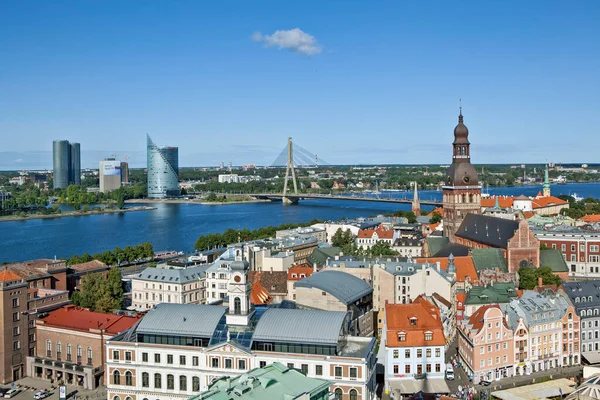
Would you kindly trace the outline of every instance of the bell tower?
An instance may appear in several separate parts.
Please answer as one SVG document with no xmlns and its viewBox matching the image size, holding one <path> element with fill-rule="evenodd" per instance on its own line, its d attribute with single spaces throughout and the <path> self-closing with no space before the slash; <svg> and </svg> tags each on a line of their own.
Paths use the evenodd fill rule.
<svg viewBox="0 0 600 400">
<path fill-rule="evenodd" d="M 235 260 L 229 266 L 230 273 L 228 287 L 228 310 L 226 316 L 226 323 L 229 325 L 247 325 L 254 312 L 250 299 L 251 284 L 249 280 L 249 263 L 243 259 L 243 250 L 239 247 L 235 247 Z"/>
<path fill-rule="evenodd" d="M 477 173 L 470 161 L 470 143 L 468 139 L 469 130 L 464 124 L 461 105 L 458 119 L 458 123 L 454 130 L 454 137 L 452 163 L 448 169 L 446 175 L 445 184 L 442 188 L 443 192 L 443 217 L 444 235 L 454 242 L 454 234 L 458 229 L 464 218 L 469 213 L 481 214 L 481 186 L 479 185 Z"/>
</svg>

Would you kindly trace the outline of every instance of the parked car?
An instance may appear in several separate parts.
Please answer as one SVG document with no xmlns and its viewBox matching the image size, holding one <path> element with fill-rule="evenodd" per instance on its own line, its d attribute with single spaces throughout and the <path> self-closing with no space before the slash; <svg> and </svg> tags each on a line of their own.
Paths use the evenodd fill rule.
<svg viewBox="0 0 600 400">
<path fill-rule="evenodd" d="M 454 370 L 452 364 L 447 364 L 446 369 L 445 375 L 447 380 L 454 380 Z"/>
<path fill-rule="evenodd" d="M 18 394 L 21 390 L 19 389 L 11 389 L 4 394 L 4 398 L 11 398 Z"/>
<path fill-rule="evenodd" d="M 49 392 L 45 390 L 42 390 L 34 394 L 34 400 L 41 400 L 49 396 L 50 396 L 50 394 Z"/>
<path fill-rule="evenodd" d="M 491 381 L 487 380 L 482 380 L 481 382 L 480 380 L 480 385 L 484 386 L 488 386 L 491 385 Z"/>
</svg>

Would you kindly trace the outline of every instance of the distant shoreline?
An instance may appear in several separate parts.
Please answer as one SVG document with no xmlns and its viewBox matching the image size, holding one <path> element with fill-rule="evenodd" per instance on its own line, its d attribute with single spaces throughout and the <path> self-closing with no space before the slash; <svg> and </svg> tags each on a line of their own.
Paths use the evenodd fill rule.
<svg viewBox="0 0 600 400">
<path fill-rule="evenodd" d="M 222 202 L 215 202 L 199 201 L 192 199 L 188 200 L 184 199 L 130 199 L 125 201 L 126 203 L 131 204 L 141 204 L 145 203 L 156 204 L 185 204 L 208 205 L 210 206 L 215 205 L 242 204 L 249 203 L 267 203 L 272 201 L 267 199 L 263 200 L 259 199 L 247 200 L 234 201 Z"/>
<path fill-rule="evenodd" d="M 0 222 L 5 222 L 22 221 L 36 219 L 49 219 L 66 217 L 85 216 L 93 215 L 112 214 L 125 212 L 144 211 L 156 210 L 156 207 L 144 206 L 135 207 L 117 210 L 109 209 L 98 211 L 88 211 L 84 212 L 80 211 L 69 211 L 63 212 L 59 214 L 35 215 L 28 215 L 24 217 L 16 216 L 12 216 L 0 217 Z"/>
</svg>

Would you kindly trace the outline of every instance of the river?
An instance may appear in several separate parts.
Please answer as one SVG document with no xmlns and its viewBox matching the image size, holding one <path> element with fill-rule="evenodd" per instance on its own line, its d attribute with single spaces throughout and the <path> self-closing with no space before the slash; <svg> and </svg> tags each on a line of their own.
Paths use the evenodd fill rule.
<svg viewBox="0 0 600 400">
<path fill-rule="evenodd" d="M 199 235 L 223 231 L 229 228 L 245 228 L 254 229 L 264 226 L 303 222 L 315 219 L 330 219 L 365 217 L 392 212 L 399 209 L 410 210 L 410 204 L 398 204 L 318 199 L 302 201 L 299 205 L 284 206 L 280 203 L 259 203 L 216 205 L 178 204 L 152 204 L 157 210 L 124 213 L 4 222 L 0 222 L 0 262 L 59 257 L 65 258 L 86 252 L 93 254 L 117 247 L 123 247 L 149 241 L 156 250 L 177 250 L 190 251 Z M 600 184 L 582 184 L 552 185 L 552 195 L 576 193 L 580 196 L 600 198 Z M 540 186 L 488 188 L 491 195 L 535 195 L 541 190 Z M 441 192 L 432 191 L 420 191 L 420 199 L 441 200 Z M 383 192 L 380 197 L 412 197 L 412 193 L 400 192 Z"/>
</svg>

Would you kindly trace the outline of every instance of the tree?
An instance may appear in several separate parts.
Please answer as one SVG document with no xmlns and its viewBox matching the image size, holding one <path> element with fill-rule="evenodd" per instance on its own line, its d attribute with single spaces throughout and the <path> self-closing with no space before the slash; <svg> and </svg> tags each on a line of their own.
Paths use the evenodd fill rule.
<svg viewBox="0 0 600 400">
<path fill-rule="evenodd" d="M 521 267 L 518 272 L 519 278 L 519 289 L 530 290 L 536 287 L 537 283 L 536 271 L 535 268 L 529 267 Z"/>
<path fill-rule="evenodd" d="M 117 205 L 118 209 L 123 209 L 125 204 L 125 199 L 123 191 L 120 187 L 117 191 Z"/>
<path fill-rule="evenodd" d="M 439 213 L 435 212 L 434 212 L 430 220 L 430 223 L 433 224 L 438 223 L 442 221 L 442 217 Z"/>
<path fill-rule="evenodd" d="M 556 275 L 554 275 L 551 268 L 546 266 L 541 266 L 543 267 L 538 268 L 536 272 L 537 277 L 541 277 L 544 285 L 549 285 L 556 286 L 561 285 L 562 281 L 560 277 Z"/>
<path fill-rule="evenodd" d="M 115 267 L 111 267 L 109 270 L 106 282 L 107 288 L 106 292 L 110 295 L 114 301 L 113 308 L 118 308 L 120 309 L 123 303 L 123 293 L 122 274 L 119 268 Z"/>
<path fill-rule="evenodd" d="M 396 256 L 398 253 L 392 249 L 389 243 L 388 242 L 378 241 L 369 249 L 369 252 L 371 257 L 391 256 Z"/>
</svg>

